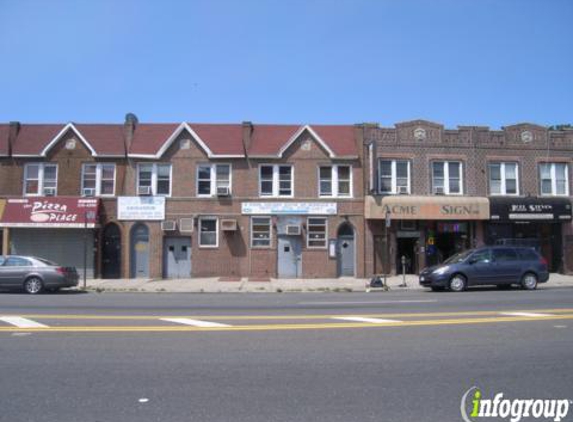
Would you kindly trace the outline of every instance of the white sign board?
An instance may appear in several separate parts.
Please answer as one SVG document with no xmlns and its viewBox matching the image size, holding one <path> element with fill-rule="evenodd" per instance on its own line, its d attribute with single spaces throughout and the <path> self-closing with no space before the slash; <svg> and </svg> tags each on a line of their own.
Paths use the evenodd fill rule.
<svg viewBox="0 0 573 422">
<path fill-rule="evenodd" d="M 165 197 L 142 196 L 140 197 L 120 197 L 118 199 L 118 220 L 165 220 Z"/>
<path fill-rule="evenodd" d="M 246 202 L 242 204 L 242 214 L 253 215 L 325 215 L 337 215 L 337 203 L 317 202 Z"/>
</svg>

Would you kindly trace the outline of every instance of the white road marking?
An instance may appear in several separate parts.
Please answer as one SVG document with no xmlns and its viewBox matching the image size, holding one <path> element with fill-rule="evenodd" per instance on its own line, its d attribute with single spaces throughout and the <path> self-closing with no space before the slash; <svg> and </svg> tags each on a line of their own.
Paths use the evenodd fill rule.
<svg viewBox="0 0 573 422">
<path fill-rule="evenodd" d="M 549 314 L 536 313 L 520 312 L 502 312 L 499 314 L 506 316 L 513 316 L 532 317 L 546 317 L 553 316 L 555 315 Z"/>
<path fill-rule="evenodd" d="M 198 327 L 230 327 L 230 325 L 226 324 L 219 323 L 207 321 L 197 320 L 186 318 L 161 318 L 162 321 L 172 322 L 187 325 Z"/>
<path fill-rule="evenodd" d="M 396 300 L 394 301 L 365 301 L 343 302 L 328 302 L 324 301 L 306 302 L 299 302 L 298 305 L 335 305 L 356 304 L 374 304 L 372 305 L 381 304 L 406 303 L 433 303 L 438 301 L 436 300 Z"/>
<path fill-rule="evenodd" d="M 16 337 L 20 337 L 27 336 L 31 335 L 33 333 L 26 332 L 20 333 L 22 332 L 18 332 L 16 333 L 12 333 L 11 335 Z"/>
<path fill-rule="evenodd" d="M 0 316 L 0 321 L 2 321 L 20 328 L 49 328 L 48 326 L 29 319 L 24 318 L 16 316 Z"/>
<path fill-rule="evenodd" d="M 360 322 L 373 323 L 390 323 L 403 322 L 399 320 L 387 319 L 373 318 L 363 317 L 353 316 L 350 316 L 346 317 L 332 317 L 332 319 L 350 321 Z"/>
<path fill-rule="evenodd" d="M 141 403 L 145 403 L 149 401 L 149 399 L 147 398 L 140 398 L 138 401 Z"/>
<path fill-rule="evenodd" d="M 567 326 L 565 325 L 554 325 L 554 328 L 567 328 Z"/>
</svg>

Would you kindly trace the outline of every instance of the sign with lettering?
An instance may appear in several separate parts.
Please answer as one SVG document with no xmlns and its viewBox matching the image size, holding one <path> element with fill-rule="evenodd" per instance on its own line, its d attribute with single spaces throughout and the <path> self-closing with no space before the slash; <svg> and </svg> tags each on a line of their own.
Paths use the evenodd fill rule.
<svg viewBox="0 0 573 422">
<path fill-rule="evenodd" d="M 99 199 L 93 198 L 51 197 L 35 197 L 29 198 L 7 199 L 5 204 L 4 211 L 0 219 L 0 227 L 32 227 L 77 228 L 94 228 L 98 225 Z"/>
<path fill-rule="evenodd" d="M 430 196 L 426 197 L 418 196 L 404 196 L 399 195 L 380 198 L 368 196 L 365 203 L 365 210 L 366 218 L 385 218 L 389 215 L 393 220 L 482 220 L 489 219 L 489 203 L 487 198 L 473 197 L 441 197 Z"/>
<path fill-rule="evenodd" d="M 572 208 L 570 200 L 565 198 L 526 197 L 528 198 L 490 198 L 490 208 L 491 220 L 498 221 L 570 221 L 572 218 Z"/>
<path fill-rule="evenodd" d="M 117 210 L 118 216 L 118 220 L 143 221 L 152 220 L 157 221 L 161 221 L 165 219 L 165 197 L 143 196 L 137 196 L 135 197 L 118 197 L 118 206 Z"/>
<path fill-rule="evenodd" d="M 283 215 L 287 214 L 296 215 L 337 215 L 337 204 L 328 202 L 244 202 L 242 205 L 242 214 L 253 215 Z"/>
</svg>

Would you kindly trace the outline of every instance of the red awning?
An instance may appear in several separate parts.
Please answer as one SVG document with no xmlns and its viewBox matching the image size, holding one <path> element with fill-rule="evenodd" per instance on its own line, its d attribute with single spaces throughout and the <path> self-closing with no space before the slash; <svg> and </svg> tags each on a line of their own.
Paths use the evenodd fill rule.
<svg viewBox="0 0 573 422">
<path fill-rule="evenodd" d="M 41 227 L 64 228 L 93 228 L 98 225 L 99 213 L 99 199 L 95 198 L 65 197 L 35 197 L 27 198 L 7 199 L 5 204 L 4 211 L 0 216 L 0 227 Z"/>
</svg>

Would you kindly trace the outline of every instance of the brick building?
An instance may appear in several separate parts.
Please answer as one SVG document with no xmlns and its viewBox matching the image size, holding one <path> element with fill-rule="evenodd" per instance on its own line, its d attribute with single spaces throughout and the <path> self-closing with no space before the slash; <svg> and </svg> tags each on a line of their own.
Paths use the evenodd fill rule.
<svg viewBox="0 0 573 422">
<path fill-rule="evenodd" d="M 573 159 L 573 131 L 551 131 L 544 127 L 530 124 L 520 124 L 493 131 L 486 127 L 461 126 L 451 131 L 438 124 L 421 120 L 397 124 L 392 128 L 383 128 L 376 125 L 363 125 L 363 138 L 369 152 L 366 158 L 370 168 L 366 183 L 368 191 L 365 200 L 366 234 L 365 262 L 367 273 L 400 272 L 404 255 L 407 272 L 416 273 L 424 266 L 438 263 L 460 250 L 483 244 L 513 244 L 528 245 L 538 248 L 548 261 L 551 271 L 571 272 L 573 268 L 573 238 L 571 231 L 571 163 Z"/>
<path fill-rule="evenodd" d="M 67 265 L 83 268 L 85 255 L 88 275 L 113 278 L 218 276 L 231 277 L 313 277 L 364 276 L 364 200 L 361 129 L 353 126 L 221 124 L 145 124 L 128 114 L 124 125 L 78 124 L 32 125 L 13 123 L 0 126 L 0 223 L 3 253 L 38 254 Z"/>
</svg>

